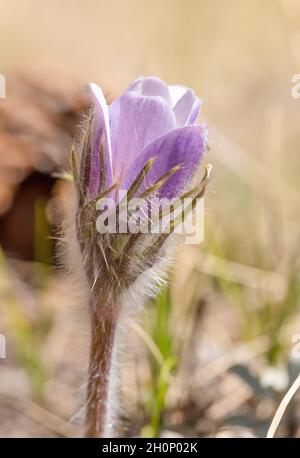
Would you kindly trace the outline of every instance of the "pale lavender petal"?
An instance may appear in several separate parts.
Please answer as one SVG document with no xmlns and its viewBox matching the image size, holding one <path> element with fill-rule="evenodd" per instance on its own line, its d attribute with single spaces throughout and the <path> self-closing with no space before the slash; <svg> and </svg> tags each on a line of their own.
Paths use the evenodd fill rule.
<svg viewBox="0 0 300 458">
<path fill-rule="evenodd" d="M 167 133 L 155 140 L 144 149 L 136 161 L 131 167 L 128 174 L 124 176 L 122 184 L 123 188 L 127 189 L 130 185 L 135 177 L 150 158 L 156 157 L 153 167 L 145 179 L 140 191 L 144 190 L 172 168 L 177 165 L 181 165 L 183 167 L 171 176 L 160 191 L 160 197 L 166 197 L 170 199 L 176 196 L 185 189 L 198 166 L 206 149 L 207 135 L 207 127 L 203 125 L 194 125 L 181 127 Z"/>
<path fill-rule="evenodd" d="M 196 97 L 195 93 L 191 89 L 187 89 L 179 100 L 178 100 L 173 109 L 176 117 L 177 125 L 182 126 L 189 124 L 193 124 L 195 121 L 199 113 L 201 105 L 200 99 Z"/>
<path fill-rule="evenodd" d="M 166 100 L 168 104 L 172 103 L 168 85 L 162 80 L 156 77 L 140 77 L 129 86 L 128 90 L 134 92 L 138 95 L 149 96 L 159 96 Z"/>
<path fill-rule="evenodd" d="M 138 95 L 133 91 L 128 90 L 109 107 L 111 133 L 113 162 L 113 175 L 115 180 L 123 181 L 122 179 L 128 172 L 133 163 L 137 161 L 142 150 L 156 138 L 175 128 L 176 124 L 175 116 L 171 108 L 162 97 L 154 97 Z"/>
<path fill-rule="evenodd" d="M 106 180 L 104 184 L 105 189 L 106 188 L 112 185 L 112 159 L 111 138 L 109 120 L 109 110 L 102 90 L 96 83 L 90 83 L 89 87 L 92 97 L 95 112 L 95 116 L 92 127 L 91 138 L 91 160 L 90 183 L 90 192 L 93 197 L 97 195 L 100 177 L 100 144 L 102 136 L 104 137 L 104 167 Z"/>
<path fill-rule="evenodd" d="M 188 89 L 186 86 L 180 85 L 170 85 L 169 87 L 169 91 L 171 98 L 172 107 L 174 107 L 176 104 L 183 96 Z"/>
<path fill-rule="evenodd" d="M 194 124 L 199 114 L 202 104 L 202 100 L 198 98 L 197 97 L 193 104 L 192 108 L 186 122 L 186 124 Z"/>
</svg>

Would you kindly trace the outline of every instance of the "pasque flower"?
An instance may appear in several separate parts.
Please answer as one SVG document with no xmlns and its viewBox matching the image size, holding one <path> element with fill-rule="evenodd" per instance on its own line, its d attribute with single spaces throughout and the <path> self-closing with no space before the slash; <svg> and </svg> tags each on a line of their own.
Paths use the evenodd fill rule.
<svg viewBox="0 0 300 458">
<path fill-rule="evenodd" d="M 107 188 L 117 181 L 121 189 L 128 189 L 149 159 L 156 158 L 152 168 L 147 175 L 147 180 L 139 190 L 145 189 L 146 183 L 153 183 L 175 166 L 180 165 L 180 170 L 172 176 L 162 188 L 160 194 L 170 199 L 183 190 L 198 166 L 205 148 L 206 136 L 206 126 L 195 125 L 195 121 L 199 113 L 201 103 L 192 90 L 182 86 L 169 86 L 160 79 L 153 78 L 139 78 L 124 93 L 108 107 L 100 87 L 93 83 L 90 86 L 93 97 L 95 109 L 94 129 L 92 141 L 90 187 L 91 195 L 96 196 L 99 192 L 99 187 Z M 105 172 L 102 183 L 100 179 L 100 160 L 99 153 L 101 140 L 104 134 L 105 140 L 104 146 Z"/>
<path fill-rule="evenodd" d="M 73 220 L 74 238 L 70 235 L 65 238 L 71 243 L 77 244 L 70 249 L 78 255 L 72 262 L 76 264 L 76 269 L 82 267 L 82 277 L 86 283 L 87 301 L 91 325 L 91 345 L 86 410 L 87 436 L 97 437 L 113 435 L 115 422 L 114 382 L 118 363 L 117 337 L 122 332 L 120 323 L 127 314 L 135 310 L 135 304 L 143 301 L 145 296 L 159 283 L 161 268 L 169 253 L 168 244 L 171 234 L 119 233 L 98 233 L 96 226 L 99 209 L 98 204 L 108 195 L 118 203 L 118 190 L 126 190 L 129 198 L 140 196 L 148 198 L 154 196 L 175 201 L 187 195 L 194 200 L 203 194 L 208 174 L 193 188 L 189 189 L 193 177 L 198 168 L 206 148 L 207 126 L 195 124 L 202 103 L 191 90 L 183 86 L 169 86 L 162 80 L 152 77 L 135 80 L 121 96 L 108 106 L 101 88 L 94 83 L 89 85 L 92 102 L 92 109 L 84 124 L 82 136 L 72 149 L 72 168 L 76 193 L 75 214 Z M 162 217 L 159 212 L 158 219 Z"/>
</svg>

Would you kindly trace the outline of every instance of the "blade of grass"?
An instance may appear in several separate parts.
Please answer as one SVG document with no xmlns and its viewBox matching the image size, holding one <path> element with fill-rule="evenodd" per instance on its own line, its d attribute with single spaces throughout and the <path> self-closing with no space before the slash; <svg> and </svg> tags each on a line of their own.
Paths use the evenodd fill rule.
<svg viewBox="0 0 300 458">
<path fill-rule="evenodd" d="M 285 412 L 291 400 L 299 388 L 300 386 L 300 374 L 299 374 L 283 398 L 276 412 L 272 421 L 266 437 L 269 438 L 273 438 L 277 430 Z"/>
</svg>

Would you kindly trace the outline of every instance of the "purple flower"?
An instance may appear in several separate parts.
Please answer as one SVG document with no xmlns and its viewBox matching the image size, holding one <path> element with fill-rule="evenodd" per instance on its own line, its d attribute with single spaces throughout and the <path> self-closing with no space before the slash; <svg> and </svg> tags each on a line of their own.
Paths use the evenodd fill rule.
<svg viewBox="0 0 300 458">
<path fill-rule="evenodd" d="M 128 190 L 149 159 L 155 159 L 151 168 L 146 175 L 143 182 L 138 191 L 142 192 L 175 167 L 180 166 L 168 179 L 158 191 L 157 196 L 171 198 L 179 195 L 186 187 L 200 162 L 206 147 L 207 129 L 205 125 L 195 125 L 195 121 L 199 113 L 201 105 L 200 99 L 195 95 L 194 91 L 183 86 L 169 86 L 163 81 L 155 77 L 140 77 L 116 100 L 108 107 L 101 88 L 94 83 L 89 86 L 92 94 L 95 113 L 92 123 L 90 176 L 89 189 L 91 197 L 96 197 L 99 193 L 99 189 L 107 189 L 115 183 L 119 182 L 119 189 Z M 101 159 L 101 144 L 103 140 L 103 150 L 102 165 L 104 172 L 100 177 Z"/>
<path fill-rule="evenodd" d="M 71 266 L 76 275 L 76 283 L 82 281 L 91 320 L 91 343 L 86 415 L 87 437 L 105 437 L 114 433 L 114 404 L 110 399 L 115 389 L 114 383 L 110 384 L 116 370 L 115 338 L 120 329 L 119 324 L 131 309 L 136 311 L 147 295 L 152 293 L 160 282 L 172 247 L 172 239 L 178 224 L 193 210 L 204 193 L 209 177 L 209 166 L 200 182 L 190 190 L 189 186 L 193 175 L 197 170 L 206 148 L 207 126 L 194 124 L 202 104 L 192 90 L 181 86 L 169 86 L 159 78 L 138 78 L 118 99 L 108 106 L 101 89 L 94 82 L 90 85 L 93 101 L 93 108 L 79 141 L 74 144 L 71 155 L 71 161 L 76 200 L 72 209 L 72 221 L 64 238 L 70 246 L 70 253 L 74 253 L 74 261 Z M 117 199 L 117 189 L 127 192 L 128 205 Z M 112 228 L 118 218 L 116 230 L 106 230 L 106 223 L 112 222 Z M 112 204 L 107 211 L 102 207 L 107 199 Z M 142 201 L 141 206 L 131 207 L 131 203 L 137 200 Z M 104 223 L 104 230 L 99 230 L 99 219 Z M 151 208 L 151 199 L 160 201 Z M 160 230 L 147 231 L 151 225 Z M 187 213 L 182 201 L 188 201 Z M 132 220 L 138 224 L 129 230 Z M 163 201 L 173 202 L 171 206 L 165 205 Z M 125 221 L 125 231 L 120 225 Z"/>
</svg>

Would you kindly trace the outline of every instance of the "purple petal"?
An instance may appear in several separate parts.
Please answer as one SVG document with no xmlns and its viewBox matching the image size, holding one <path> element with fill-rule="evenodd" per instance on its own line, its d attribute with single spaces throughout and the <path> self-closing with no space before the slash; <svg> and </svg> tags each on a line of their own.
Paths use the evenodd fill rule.
<svg viewBox="0 0 300 458">
<path fill-rule="evenodd" d="M 138 95 L 133 90 L 127 90 L 120 98 L 113 102 L 109 109 L 110 113 L 110 119 L 113 161 L 114 170 L 113 171 L 114 179 L 123 182 L 123 177 L 127 175 L 130 168 L 138 159 L 141 151 L 155 139 L 176 127 L 176 123 L 174 114 L 171 108 L 162 97 Z"/>
<path fill-rule="evenodd" d="M 170 92 L 172 106 L 174 107 L 176 104 L 183 96 L 187 90 L 188 89 L 186 86 L 180 85 L 170 85 L 169 88 L 169 94 Z"/>
<path fill-rule="evenodd" d="M 89 87 L 92 96 L 95 112 L 95 117 L 93 121 L 91 139 L 91 160 L 90 183 L 90 192 L 93 197 L 97 195 L 100 182 L 100 144 L 102 136 L 104 137 L 104 154 L 105 168 L 104 166 L 106 182 L 105 181 L 104 187 L 106 188 L 112 185 L 112 159 L 111 138 L 109 120 L 109 112 L 104 95 L 100 87 L 94 83 L 90 83 Z"/>
<path fill-rule="evenodd" d="M 146 177 L 140 191 L 144 190 L 172 168 L 177 165 L 183 166 L 178 172 L 174 173 L 160 190 L 160 197 L 165 197 L 169 199 L 177 196 L 184 190 L 191 179 L 201 160 L 206 147 L 207 135 L 207 127 L 202 125 L 195 125 L 193 126 L 186 126 L 175 129 L 155 140 L 143 150 L 138 159 L 132 166 L 129 172 L 124 179 L 122 185 L 127 189 L 142 168 L 150 158 L 156 157 L 153 167 Z"/>
<path fill-rule="evenodd" d="M 170 86 L 170 92 L 172 97 L 173 109 L 176 117 L 177 125 L 182 126 L 194 123 L 199 113 L 201 105 L 200 99 L 195 95 L 194 91 L 183 86 Z"/>
<path fill-rule="evenodd" d="M 168 85 L 162 80 L 156 77 L 141 77 L 134 81 L 127 90 L 134 92 L 138 95 L 149 96 L 159 96 L 166 100 L 166 102 L 171 106 L 171 98 Z"/>
<path fill-rule="evenodd" d="M 193 104 L 192 108 L 186 122 L 186 124 L 194 124 L 198 116 L 202 105 L 202 101 L 198 98 L 197 97 Z"/>
</svg>

